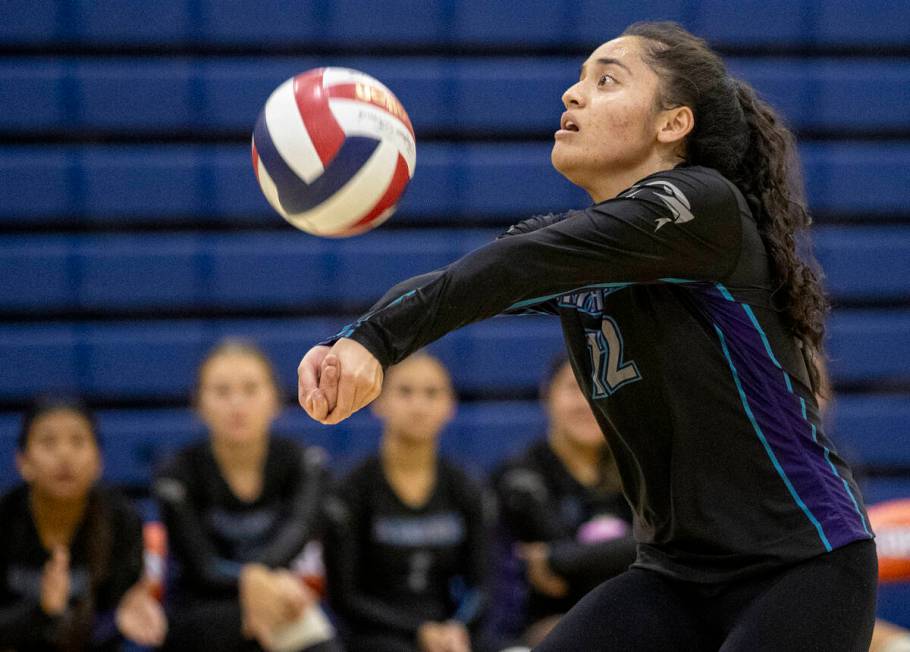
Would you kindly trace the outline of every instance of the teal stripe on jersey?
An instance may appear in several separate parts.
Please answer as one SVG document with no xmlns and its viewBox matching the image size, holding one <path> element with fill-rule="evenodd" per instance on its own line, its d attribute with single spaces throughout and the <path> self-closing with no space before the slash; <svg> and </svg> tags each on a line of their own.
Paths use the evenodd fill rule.
<svg viewBox="0 0 910 652">
<path fill-rule="evenodd" d="M 632 283 L 600 283 L 581 287 L 549 295 L 520 301 L 508 307 L 504 310 L 513 310 L 531 306 L 540 303 L 562 296 L 579 292 L 586 290 L 609 288 L 620 288 L 629 286 Z"/>
<path fill-rule="evenodd" d="M 719 337 L 723 351 L 729 366 L 745 412 L 766 452 L 773 465 L 784 482 L 792 497 L 816 529 L 826 550 L 830 552 L 832 548 L 824 532 L 820 523 L 808 508 L 793 486 L 789 478 L 777 459 L 753 413 L 739 379 L 738 373 L 731 357 L 722 331 L 715 322 L 714 327 Z"/>
</svg>

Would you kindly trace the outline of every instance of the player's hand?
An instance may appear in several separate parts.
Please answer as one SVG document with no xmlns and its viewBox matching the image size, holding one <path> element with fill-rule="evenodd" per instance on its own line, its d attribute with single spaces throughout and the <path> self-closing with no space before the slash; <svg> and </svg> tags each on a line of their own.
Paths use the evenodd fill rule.
<svg viewBox="0 0 910 652">
<path fill-rule="evenodd" d="M 62 614 L 68 607 L 70 586 L 69 551 L 64 546 L 57 546 L 53 549 L 51 557 L 45 564 L 42 572 L 40 602 L 42 610 L 50 616 L 56 616 Z"/>
<path fill-rule="evenodd" d="M 131 587 L 119 602 L 115 616 L 116 624 L 119 631 L 127 638 L 141 646 L 148 647 L 157 647 L 163 644 L 167 631 L 167 621 L 163 610 L 160 604 L 152 595 L 147 580 L 142 580 Z"/>
<path fill-rule="evenodd" d="M 383 369 L 377 359 L 362 344 L 347 338 L 342 338 L 337 341 L 325 357 L 319 389 L 327 400 L 329 411 L 325 417 L 317 420 L 325 424 L 337 424 L 373 401 L 381 391 L 383 379 Z M 337 361 L 337 368 L 333 369 L 330 360 L 334 357 Z"/>
<path fill-rule="evenodd" d="M 544 543 L 520 543 L 517 547 L 518 556 L 526 562 L 526 569 L 528 581 L 536 590 L 545 595 L 556 598 L 565 597 L 568 593 L 568 585 L 564 579 L 552 571 L 549 562 L 549 546 Z"/>
<path fill-rule="evenodd" d="M 329 356 L 330 346 L 319 345 L 310 349 L 301 361 L 298 367 L 298 402 L 314 420 L 323 421 L 331 409 L 326 393 L 330 391 L 333 405 L 337 391 L 337 382 L 338 374 L 337 357 Z"/>
</svg>

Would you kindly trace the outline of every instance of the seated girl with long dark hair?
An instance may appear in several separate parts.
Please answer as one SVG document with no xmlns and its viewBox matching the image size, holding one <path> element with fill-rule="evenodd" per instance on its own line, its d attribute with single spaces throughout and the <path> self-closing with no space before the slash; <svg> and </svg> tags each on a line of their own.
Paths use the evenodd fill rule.
<svg viewBox="0 0 910 652">
<path fill-rule="evenodd" d="M 25 415 L 18 441 L 17 466 L 24 482 L 0 498 L 0 525 L 4 530 L 0 542 L 0 650 L 118 650 L 124 636 L 141 645 L 157 645 L 162 641 L 167 627 L 163 612 L 141 579 L 143 560 L 142 521 L 124 499 L 97 485 L 103 466 L 94 415 L 79 401 L 56 399 L 37 402 Z"/>
</svg>

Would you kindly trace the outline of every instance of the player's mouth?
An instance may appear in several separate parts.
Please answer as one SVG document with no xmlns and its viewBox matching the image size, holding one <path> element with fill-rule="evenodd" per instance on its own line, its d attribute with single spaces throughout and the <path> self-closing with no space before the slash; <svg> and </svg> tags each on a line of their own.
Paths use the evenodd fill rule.
<svg viewBox="0 0 910 652">
<path fill-rule="evenodd" d="M 579 131 L 579 127 L 573 118 L 569 113 L 564 113 L 561 118 L 560 124 L 560 128 L 555 135 L 557 137 L 566 136 L 571 133 L 575 133 Z"/>
</svg>

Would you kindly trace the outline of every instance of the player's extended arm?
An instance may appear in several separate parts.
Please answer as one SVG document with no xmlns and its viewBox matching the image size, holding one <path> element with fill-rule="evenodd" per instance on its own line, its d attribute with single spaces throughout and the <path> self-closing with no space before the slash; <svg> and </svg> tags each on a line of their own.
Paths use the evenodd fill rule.
<svg viewBox="0 0 910 652">
<path fill-rule="evenodd" d="M 731 272 L 739 256 L 741 225 L 735 196 L 722 179 L 675 171 L 666 174 L 678 192 L 694 197 L 682 215 L 662 192 L 663 186 L 652 186 L 632 196 L 611 200 L 534 231 L 497 240 L 474 251 L 448 266 L 445 271 L 425 285 L 407 292 L 341 330 L 332 340 L 340 363 L 337 398 L 328 415 L 307 411 L 322 423 L 337 423 L 373 400 L 381 389 L 382 369 L 453 330 L 503 312 L 530 306 L 579 290 L 659 281 L 666 278 L 700 281 L 721 280 Z"/>
</svg>

